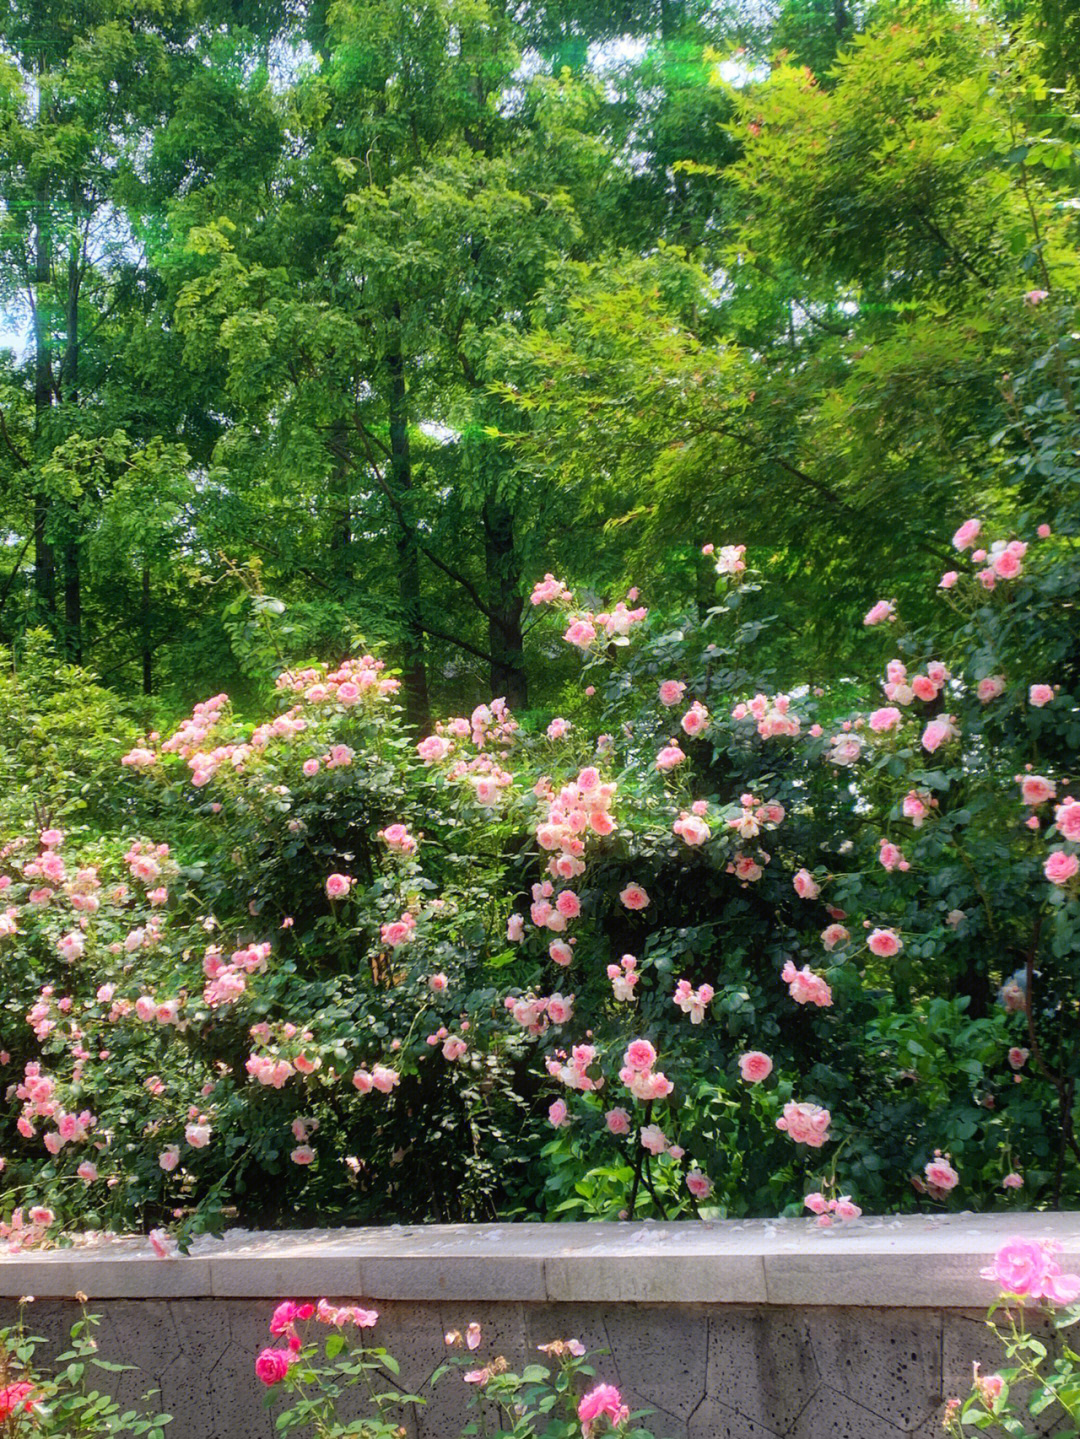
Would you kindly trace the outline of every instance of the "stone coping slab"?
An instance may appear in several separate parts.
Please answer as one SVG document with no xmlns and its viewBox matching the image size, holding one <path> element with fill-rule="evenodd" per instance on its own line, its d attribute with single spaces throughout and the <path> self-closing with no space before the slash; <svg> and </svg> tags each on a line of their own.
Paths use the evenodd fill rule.
<svg viewBox="0 0 1080 1439">
<path fill-rule="evenodd" d="M 223 1240 L 202 1236 L 187 1257 L 157 1258 L 145 1239 L 88 1237 L 73 1248 L 0 1255 L 0 1297 L 72 1298 L 80 1290 L 94 1299 L 239 1298 L 327 1297 L 376 1300 L 563 1302 L 982 1308 L 994 1294 L 978 1273 L 1002 1243 L 1015 1236 L 1056 1242 L 1064 1269 L 1080 1269 L 1080 1213 L 915 1215 L 864 1219 L 823 1230 L 812 1219 L 660 1222 L 401 1226 L 285 1232 L 228 1231 Z"/>
</svg>

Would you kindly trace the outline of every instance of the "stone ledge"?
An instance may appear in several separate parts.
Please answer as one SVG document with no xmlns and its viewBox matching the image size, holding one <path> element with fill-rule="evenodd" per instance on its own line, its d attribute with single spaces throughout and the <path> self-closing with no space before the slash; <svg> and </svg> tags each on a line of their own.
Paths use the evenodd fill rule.
<svg viewBox="0 0 1080 1439">
<path fill-rule="evenodd" d="M 709 1304 L 947 1308 L 985 1308 L 994 1292 L 978 1273 L 1005 1240 L 1018 1235 L 1058 1243 L 1064 1268 L 1080 1268 L 1080 1213 L 866 1217 L 851 1225 L 822 1231 L 812 1219 L 620 1224 L 591 1223 L 400 1227 L 261 1233 L 233 1230 L 223 1240 L 201 1237 L 190 1256 L 159 1260 L 144 1239 L 123 1238 L 62 1250 L 0 1256 L 0 1297 L 70 1298 L 79 1290 L 94 1298 L 260 1299 L 327 1296 L 368 1300 Z"/>
</svg>

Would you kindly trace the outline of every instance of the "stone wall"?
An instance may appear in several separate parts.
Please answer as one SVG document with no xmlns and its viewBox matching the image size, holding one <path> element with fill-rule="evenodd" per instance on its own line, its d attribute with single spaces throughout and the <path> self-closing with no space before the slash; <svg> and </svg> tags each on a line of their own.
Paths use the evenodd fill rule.
<svg viewBox="0 0 1080 1439">
<path fill-rule="evenodd" d="M 821 1231 L 809 1220 L 686 1224 L 439 1227 L 271 1235 L 231 1234 L 226 1242 L 203 1240 L 189 1258 L 158 1260 L 140 1240 L 0 1259 L 0 1307 L 7 1319 L 15 1296 L 34 1293 L 34 1331 L 59 1337 L 78 1311 L 71 1297 L 81 1289 L 101 1316 L 100 1351 L 106 1359 L 137 1365 L 141 1373 L 99 1378 L 132 1404 L 149 1387 L 160 1389 L 160 1406 L 176 1416 L 169 1439 L 271 1439 L 275 1429 L 252 1369 L 273 1304 L 282 1297 L 358 1300 L 381 1311 L 374 1338 L 402 1362 L 401 1385 L 430 1400 L 406 1424 L 414 1439 L 457 1439 L 470 1393 L 455 1370 L 431 1392 L 426 1382 L 445 1356 L 443 1333 L 478 1319 L 485 1335 L 478 1359 L 502 1352 L 515 1367 L 535 1357 L 537 1344 L 570 1336 L 610 1353 L 596 1362 L 600 1379 L 618 1384 L 630 1406 L 654 1411 L 646 1423 L 660 1439 L 928 1439 L 941 1433 L 940 1410 L 947 1395 L 967 1392 L 974 1358 L 992 1371 L 1003 1359 L 983 1320 L 993 1289 L 977 1276 L 1001 1242 L 1017 1233 L 1057 1240 L 1074 1269 L 1080 1262 L 1080 1215 L 1024 1215 L 863 1220 L 844 1230 Z"/>
</svg>

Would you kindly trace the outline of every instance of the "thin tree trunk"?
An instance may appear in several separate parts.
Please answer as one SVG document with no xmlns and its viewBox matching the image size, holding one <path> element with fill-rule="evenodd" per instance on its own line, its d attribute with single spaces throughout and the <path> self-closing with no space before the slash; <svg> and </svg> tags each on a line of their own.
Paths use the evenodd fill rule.
<svg viewBox="0 0 1080 1439">
<path fill-rule="evenodd" d="M 51 280 L 51 252 L 49 210 L 50 198 L 47 178 L 41 180 L 35 198 L 34 251 L 33 255 L 35 374 L 34 395 L 35 417 L 35 447 L 39 453 L 53 396 L 53 382 L 48 319 L 49 291 Z M 56 569 L 54 549 L 48 537 L 49 501 L 45 493 L 39 489 L 34 495 L 34 537 L 35 543 L 34 578 L 37 600 L 46 617 L 53 618 L 56 607 Z M 45 59 L 40 59 L 38 66 L 39 78 L 46 71 Z M 39 80 L 39 116 L 42 102 Z"/>
<path fill-rule="evenodd" d="M 528 706 L 528 686 L 524 658 L 520 588 L 520 565 L 514 542 L 512 513 L 506 505 L 496 500 L 489 500 L 484 509 L 485 559 L 489 609 L 488 626 L 488 647 L 491 655 L 490 678 L 492 696 L 504 696 L 511 709 L 521 710 Z"/>
<path fill-rule="evenodd" d="M 400 305 L 394 303 L 391 340 L 388 353 L 389 383 L 389 421 L 391 456 L 391 479 L 395 496 L 408 523 L 399 525 L 396 538 L 399 600 L 404 633 L 403 683 L 407 723 L 424 733 L 430 728 L 430 707 L 426 671 L 424 633 L 420 623 L 420 554 L 412 514 L 411 492 L 412 488 L 411 453 L 408 432 L 408 401 L 400 336 Z"/>
<path fill-rule="evenodd" d="M 77 507 L 72 503 L 66 516 L 68 531 L 63 547 L 65 626 L 65 648 L 69 659 L 76 664 L 82 663 L 82 628 L 80 554 Z M 79 364 L 79 320 L 80 256 L 74 245 L 68 259 L 68 278 L 66 312 L 66 337 L 62 369 L 64 401 L 72 405 L 78 404 Z"/>
<path fill-rule="evenodd" d="M 151 628 L 151 581 L 149 564 L 144 562 L 142 570 L 141 640 L 142 648 L 142 690 L 145 695 L 150 695 L 153 691 Z"/>
</svg>

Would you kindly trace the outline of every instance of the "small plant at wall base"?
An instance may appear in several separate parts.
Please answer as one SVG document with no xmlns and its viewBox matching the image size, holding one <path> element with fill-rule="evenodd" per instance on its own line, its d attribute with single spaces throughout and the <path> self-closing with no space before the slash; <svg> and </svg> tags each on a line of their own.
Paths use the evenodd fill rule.
<svg viewBox="0 0 1080 1439">
<path fill-rule="evenodd" d="M 405 1439 L 400 1410 L 427 1402 L 422 1396 L 382 1387 L 388 1374 L 396 1379 L 400 1371 L 396 1360 L 383 1348 L 350 1342 L 349 1335 L 375 1327 L 379 1313 L 356 1305 L 339 1306 L 322 1299 L 318 1303 L 285 1301 L 274 1310 L 269 1326 L 271 1335 L 285 1342 L 262 1350 L 255 1362 L 256 1377 L 272 1391 L 281 1386 L 293 1400 L 291 1407 L 279 1413 L 274 1425 L 281 1434 L 305 1431 L 321 1439 Z M 482 1355 L 484 1340 L 479 1323 L 446 1333 L 445 1344 L 454 1354 L 431 1374 L 431 1386 L 455 1372 L 473 1389 L 470 1406 L 478 1411 L 477 1419 L 463 1427 L 461 1437 L 481 1435 L 488 1439 L 585 1439 L 614 1432 L 622 1439 L 653 1439 L 649 1431 L 632 1426 L 633 1416 L 614 1385 L 590 1383 L 597 1376 L 583 1345 L 576 1339 L 552 1341 L 538 1348 L 556 1367 L 536 1363 L 514 1373 L 504 1355 Z M 338 1407 L 355 1408 L 358 1401 L 373 1412 L 346 1420 L 338 1415 Z M 328 1326 L 331 1331 L 324 1340 L 317 1326 Z"/>
<path fill-rule="evenodd" d="M 26 1321 L 27 1298 L 21 1301 L 18 1323 L 0 1330 L 0 1439 L 24 1439 L 31 1434 L 42 1439 L 104 1439 L 119 1435 L 131 1435 L 143 1439 L 165 1439 L 165 1428 L 173 1421 L 170 1414 L 144 1415 L 133 1409 L 123 1410 L 116 1400 L 92 1385 L 96 1370 L 102 1376 L 101 1382 L 108 1385 L 108 1377 L 133 1368 L 100 1358 L 94 1332 L 101 1320 L 85 1310 L 86 1295 L 75 1295 L 82 1306 L 82 1317 L 71 1326 L 69 1347 L 43 1366 L 37 1353 L 47 1341 L 28 1332 Z M 144 1401 L 154 1397 L 155 1390 L 143 1395 Z"/>
<path fill-rule="evenodd" d="M 1000 1431 L 1012 1437 L 1052 1434 L 1055 1439 L 1076 1439 L 1080 1434 L 1080 1356 L 1064 1335 L 1080 1322 L 1080 1275 L 1062 1272 L 1051 1245 L 1014 1238 L 998 1250 L 993 1265 L 982 1271 L 983 1277 L 995 1283 L 1002 1292 L 989 1311 L 987 1323 L 1004 1347 L 1009 1365 L 985 1376 L 976 1362 L 972 1390 L 966 1400 L 952 1398 L 945 1407 L 944 1428 L 955 1439 L 962 1439 L 967 1430 Z M 1045 1342 L 1030 1331 L 1026 1322 L 1028 1306 L 1049 1319 L 1053 1329 Z M 1038 1419 L 1038 1428 L 1028 1427 L 1027 1418 Z"/>
</svg>

